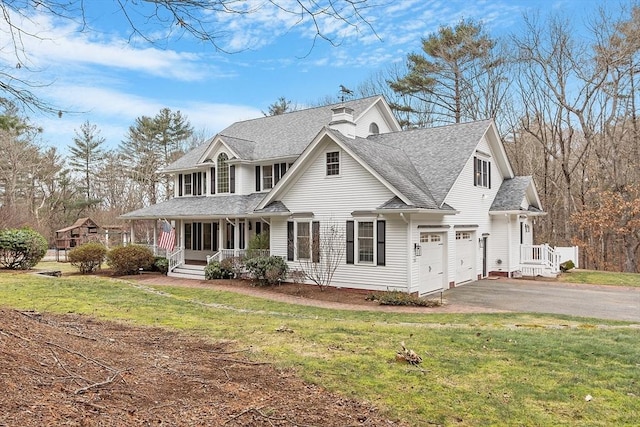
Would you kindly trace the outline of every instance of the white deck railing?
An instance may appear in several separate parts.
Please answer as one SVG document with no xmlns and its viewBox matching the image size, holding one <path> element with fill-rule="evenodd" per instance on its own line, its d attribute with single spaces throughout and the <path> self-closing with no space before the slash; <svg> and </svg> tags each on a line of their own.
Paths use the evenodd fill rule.
<svg viewBox="0 0 640 427">
<path fill-rule="evenodd" d="M 207 255 L 207 264 L 213 261 L 217 261 L 219 262 L 225 259 L 235 257 L 244 257 L 249 256 L 253 257 L 264 256 L 270 256 L 270 250 L 266 249 L 265 250 L 257 249 L 248 250 L 246 249 L 221 249 L 212 255 Z"/>
<path fill-rule="evenodd" d="M 524 270 L 524 268 L 535 266 L 538 268 L 545 267 L 549 269 L 551 273 L 556 273 L 560 272 L 560 268 L 561 256 L 552 247 L 547 244 L 541 245 L 520 245 L 520 263 Z"/>
<path fill-rule="evenodd" d="M 185 263 L 184 250 L 182 247 L 177 247 L 174 251 L 167 254 L 167 258 L 169 263 L 168 272 L 172 272 L 175 268 Z"/>
</svg>

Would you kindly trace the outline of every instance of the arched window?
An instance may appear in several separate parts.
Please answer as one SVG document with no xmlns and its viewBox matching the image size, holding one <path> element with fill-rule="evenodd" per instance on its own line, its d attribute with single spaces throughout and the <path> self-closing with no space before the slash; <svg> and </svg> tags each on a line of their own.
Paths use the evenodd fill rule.
<svg viewBox="0 0 640 427">
<path fill-rule="evenodd" d="M 374 135 L 378 135 L 379 133 L 379 129 L 378 125 L 374 122 L 372 122 L 369 127 L 369 134 Z"/>
<path fill-rule="evenodd" d="M 227 164 L 228 158 L 227 154 L 221 152 L 217 159 L 217 193 L 229 193 L 229 165 Z"/>
</svg>

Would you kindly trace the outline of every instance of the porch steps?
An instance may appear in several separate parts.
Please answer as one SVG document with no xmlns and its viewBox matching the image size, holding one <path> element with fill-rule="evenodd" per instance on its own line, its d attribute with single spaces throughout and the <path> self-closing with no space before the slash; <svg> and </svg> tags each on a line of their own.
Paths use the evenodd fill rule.
<svg viewBox="0 0 640 427">
<path fill-rule="evenodd" d="M 173 277 L 190 279 L 199 280 L 205 280 L 205 276 L 204 271 L 205 265 L 190 265 L 184 264 L 175 268 L 173 271 L 168 273 L 168 276 Z"/>
<path fill-rule="evenodd" d="M 521 264 L 520 275 L 527 277 L 536 277 L 557 278 L 560 272 L 555 272 L 550 268 L 546 266 L 542 265 L 530 264 Z"/>
</svg>

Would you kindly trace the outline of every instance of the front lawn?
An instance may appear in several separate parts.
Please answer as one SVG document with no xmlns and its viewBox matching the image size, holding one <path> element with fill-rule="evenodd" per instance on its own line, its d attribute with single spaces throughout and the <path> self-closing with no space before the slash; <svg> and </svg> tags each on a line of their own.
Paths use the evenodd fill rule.
<svg viewBox="0 0 640 427">
<path fill-rule="evenodd" d="M 216 341 L 233 341 L 237 349 L 249 349 L 252 358 L 296 369 L 303 378 L 349 397 L 372 402 L 388 414 L 414 426 L 447 425 L 465 426 L 504 425 L 532 426 L 549 425 L 634 425 L 640 417 L 640 330 L 626 323 L 545 315 L 517 314 L 427 314 L 404 314 L 375 311 L 354 312 L 290 305 L 212 289 L 147 287 L 133 281 L 75 276 L 58 278 L 0 272 L 0 304 L 12 308 L 63 313 L 72 312 L 143 325 L 158 326 L 181 330 Z M 416 366 L 395 361 L 401 342 L 421 356 L 424 362 Z"/>
<path fill-rule="evenodd" d="M 625 286 L 640 287 L 640 274 L 634 273 L 608 272 L 604 271 L 584 270 L 577 269 L 561 274 L 558 280 L 562 282 L 601 285 L 610 285 Z"/>
</svg>

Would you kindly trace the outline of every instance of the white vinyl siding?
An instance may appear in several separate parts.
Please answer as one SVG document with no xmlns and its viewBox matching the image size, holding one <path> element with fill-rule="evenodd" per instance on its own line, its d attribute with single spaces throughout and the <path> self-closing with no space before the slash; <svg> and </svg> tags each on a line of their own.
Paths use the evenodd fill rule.
<svg viewBox="0 0 640 427">
<path fill-rule="evenodd" d="M 478 238 L 484 233 L 489 233 L 488 271 L 492 271 L 492 265 L 496 258 L 491 250 L 500 244 L 507 245 L 507 240 L 499 240 L 492 229 L 494 224 L 489 213 L 492 204 L 503 179 L 495 161 L 490 161 L 491 173 L 491 188 L 478 187 L 474 185 L 474 159 L 478 156 L 486 159 L 493 158 L 491 147 L 485 138 L 481 138 L 476 148 L 479 153 L 474 152 L 469 158 L 463 169 L 445 199 L 445 203 L 451 206 L 461 213 L 446 217 L 444 223 L 452 226 L 459 225 L 473 225 L 474 236 L 474 277 L 482 274 L 482 253 L 478 243 Z M 448 236 L 448 249 L 447 270 L 448 282 L 457 282 L 456 278 L 457 264 L 455 232 L 450 232 Z M 490 156 L 478 154 L 485 153 Z"/>
<path fill-rule="evenodd" d="M 293 186 L 286 189 L 281 200 L 292 213 L 301 212 L 313 212 L 313 221 L 320 221 L 321 225 L 331 223 L 344 229 L 347 220 L 359 220 L 351 215 L 353 211 L 371 211 L 392 198 L 394 194 L 344 151 L 340 151 L 340 178 L 326 177 L 326 153 L 336 151 L 336 145 L 331 143 L 323 147 L 311 158 L 308 166 Z M 347 265 L 345 256 L 335 274 L 332 284 L 334 286 L 384 290 L 396 288 L 400 290 L 407 290 L 407 225 L 398 215 L 388 217 L 380 216 L 376 219 L 386 221 L 385 240 L 386 266 L 379 266 L 374 262 L 362 264 Z M 286 257 L 287 227 L 285 219 L 273 218 L 271 229 L 271 247 L 274 254 Z M 300 265 L 296 261 L 288 263 L 291 269 L 299 269 Z M 331 194 L 319 203 L 318 194 Z M 336 178 L 341 182 L 336 186 Z"/>
</svg>

